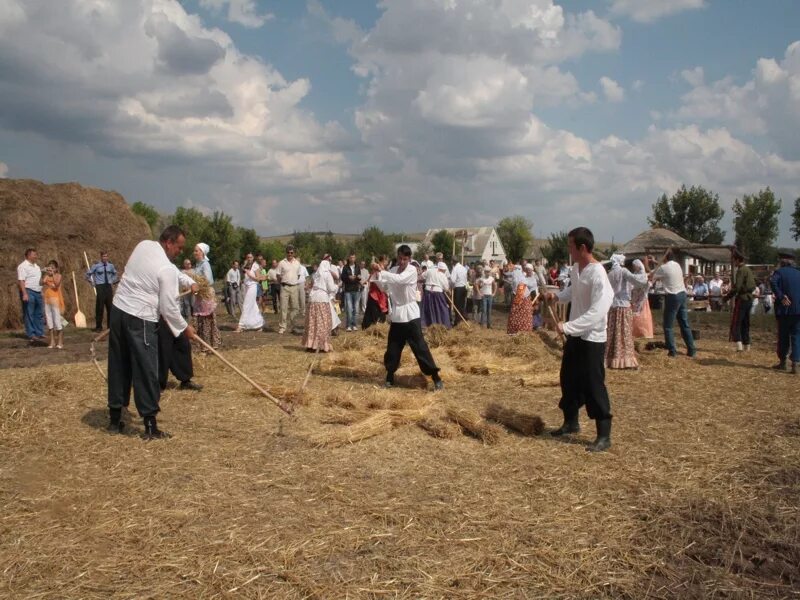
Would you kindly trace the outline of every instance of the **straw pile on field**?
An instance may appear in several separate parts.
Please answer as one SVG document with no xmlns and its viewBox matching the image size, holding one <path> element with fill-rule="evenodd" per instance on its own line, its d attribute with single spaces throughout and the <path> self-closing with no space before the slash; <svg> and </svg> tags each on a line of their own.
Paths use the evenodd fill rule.
<svg viewBox="0 0 800 600">
<path fill-rule="evenodd" d="M 82 279 L 86 268 L 83 252 L 87 253 L 90 262 L 98 260 L 100 251 L 108 251 L 113 262 L 121 273 L 130 253 L 139 241 L 151 238 L 151 232 L 144 220 L 132 213 L 122 196 L 115 192 L 83 187 L 75 183 L 47 185 L 33 180 L 0 179 L 0 268 L 0 329 L 21 328 L 20 302 L 16 280 L 16 267 L 24 258 L 24 250 L 29 247 L 37 248 L 41 267 L 54 258 L 59 264 L 67 284 L 64 290 L 67 317 L 71 320 L 76 311 L 71 272 L 76 274 L 81 310 L 92 325 L 94 316 L 95 298 L 91 286 Z"/>
<path fill-rule="evenodd" d="M 462 433 L 463 426 L 527 424 L 536 433 L 535 415 L 551 427 L 560 424 L 557 388 L 519 386 L 520 374 L 480 375 L 457 371 L 448 349 L 469 344 L 486 353 L 511 346 L 503 333 L 492 331 L 450 332 L 433 352 L 451 374 L 442 393 L 410 388 L 381 389 L 382 373 L 351 377 L 315 372 L 306 387 L 307 401 L 289 419 L 210 355 L 195 357 L 195 378 L 206 389 L 189 394 L 170 388 L 163 397 L 159 425 L 176 437 L 159 443 L 140 440 L 141 420 L 129 414 L 131 435 L 107 436 L 103 387 L 91 363 L 3 371 L 0 384 L 0 597 L 75 598 L 518 598 L 788 598 L 800 595 L 800 406 L 797 402 L 797 378 L 771 372 L 771 340 L 756 338 L 752 353 L 731 354 L 722 329 L 704 334 L 697 359 L 669 359 L 658 351 L 641 355 L 642 370 L 607 374 L 614 412 L 613 446 L 607 454 L 591 455 L 583 447 L 595 437 L 592 425 L 581 413 L 583 432 L 562 443 L 547 435 L 518 435 L 497 430 L 498 444 L 486 444 Z M 285 336 L 259 349 L 227 351 L 228 359 L 276 393 L 300 389 L 310 356 L 285 349 Z M 557 374 L 557 362 L 535 334 L 515 349 L 542 358 L 528 364 L 528 371 Z M 379 360 L 382 339 L 365 332 L 344 336 L 361 340 L 364 364 Z M 461 425 L 447 419 L 448 408 Z"/>
</svg>

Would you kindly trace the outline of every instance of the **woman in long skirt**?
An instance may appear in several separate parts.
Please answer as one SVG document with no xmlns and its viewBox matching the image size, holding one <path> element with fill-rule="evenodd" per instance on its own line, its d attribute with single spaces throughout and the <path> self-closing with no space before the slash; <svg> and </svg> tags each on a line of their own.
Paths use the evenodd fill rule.
<svg viewBox="0 0 800 600">
<path fill-rule="evenodd" d="M 220 333 L 217 326 L 215 312 L 217 305 L 213 286 L 214 280 L 209 261 L 209 246 L 204 243 L 199 243 L 194 247 L 195 267 L 195 275 L 205 278 L 208 284 L 208 293 L 207 297 L 196 296 L 193 312 L 195 318 L 197 335 L 209 345 L 214 348 L 220 347 L 221 343 Z"/>
<path fill-rule="evenodd" d="M 530 296 L 538 290 L 539 283 L 532 265 L 528 265 L 527 273 L 522 274 L 521 270 L 515 271 L 514 282 L 515 290 L 507 325 L 507 334 L 513 334 L 524 332 L 531 332 L 533 329 L 533 304 Z"/>
<path fill-rule="evenodd" d="M 332 350 L 331 341 L 333 308 L 331 302 L 331 296 L 335 296 L 338 287 L 331 274 L 329 261 L 323 260 L 312 277 L 312 285 L 306 312 L 304 333 L 302 343 L 306 350 L 311 351 L 317 350 L 323 352 L 328 352 Z"/>
<path fill-rule="evenodd" d="M 241 332 L 245 330 L 259 330 L 263 328 L 264 324 L 264 320 L 257 303 L 257 289 L 264 277 L 260 274 L 261 267 L 257 262 L 252 260 L 245 265 L 244 283 L 244 299 L 240 318 L 236 332 Z"/>
<path fill-rule="evenodd" d="M 625 257 L 621 254 L 614 254 L 611 259 L 612 267 L 608 275 L 609 281 L 614 292 L 614 298 L 608 317 L 605 362 L 607 368 L 616 369 L 635 369 L 639 366 L 634 347 L 633 328 L 633 312 L 631 308 L 631 293 L 634 287 L 643 287 L 647 285 L 647 279 L 646 274 L 635 274 L 624 267 Z"/>
<path fill-rule="evenodd" d="M 366 329 L 373 324 L 378 322 L 385 323 L 388 311 L 388 298 L 385 292 L 383 292 L 376 282 L 378 277 L 377 271 L 373 271 L 370 277 L 369 289 L 367 303 L 362 323 L 362 329 Z"/>
<path fill-rule="evenodd" d="M 425 288 L 423 294 L 421 319 L 422 317 L 422 326 L 425 327 L 435 324 L 439 324 L 451 328 L 450 307 L 444 291 L 450 286 L 448 280 L 445 274 L 446 270 L 446 264 L 442 262 L 435 268 L 428 269 L 425 274 Z"/>
<path fill-rule="evenodd" d="M 632 326 L 634 339 L 640 338 L 651 339 L 654 337 L 653 324 L 652 316 L 648 298 L 648 285 L 642 286 L 635 286 L 631 293 L 631 308 L 633 312 L 633 319 Z M 632 262 L 632 269 L 633 273 L 639 275 L 648 273 L 643 262 L 637 259 Z"/>
</svg>

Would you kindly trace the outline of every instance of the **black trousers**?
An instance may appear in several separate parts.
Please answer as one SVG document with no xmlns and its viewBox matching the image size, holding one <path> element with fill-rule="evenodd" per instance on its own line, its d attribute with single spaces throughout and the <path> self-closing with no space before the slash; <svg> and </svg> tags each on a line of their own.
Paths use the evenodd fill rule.
<svg viewBox="0 0 800 600">
<path fill-rule="evenodd" d="M 141 417 L 153 416 L 159 412 L 160 392 L 158 382 L 158 346 L 157 323 L 143 320 L 112 306 L 110 317 L 110 328 L 108 358 L 108 408 L 117 409 L 129 406 L 131 387 L 133 388 L 135 405 Z"/>
<path fill-rule="evenodd" d="M 273 311 L 277 314 L 278 312 L 280 296 L 280 292 L 281 286 L 277 283 L 270 283 L 269 286 L 269 294 L 272 301 Z"/>
<path fill-rule="evenodd" d="M 161 390 L 165 390 L 170 370 L 178 381 L 183 382 L 189 381 L 193 376 L 193 370 L 191 344 L 183 331 L 177 338 L 173 336 L 169 327 L 162 318 L 158 325 L 158 347 L 159 385 Z"/>
<path fill-rule="evenodd" d="M 113 288 L 111 284 L 97 284 L 95 287 L 97 293 L 96 298 L 95 316 L 96 320 L 96 329 L 103 329 L 102 325 L 104 310 L 107 316 L 106 320 L 110 328 L 110 318 L 113 296 Z"/>
<path fill-rule="evenodd" d="M 753 300 L 744 300 L 736 299 L 733 319 L 733 323 L 731 331 L 731 341 L 736 342 L 741 342 L 745 345 L 750 345 L 750 328 L 751 312 L 753 304 Z"/>
<path fill-rule="evenodd" d="M 421 319 L 417 318 L 406 323 L 391 323 L 387 343 L 387 349 L 384 356 L 384 364 L 387 371 L 387 381 L 392 381 L 395 372 L 399 366 L 404 346 L 408 343 L 419 365 L 420 369 L 424 374 L 432 377 L 437 381 L 439 369 L 436 365 L 423 335 L 421 325 Z"/>
<path fill-rule="evenodd" d="M 560 373 L 560 380 L 562 395 L 559 407 L 567 417 L 577 415 L 581 406 L 585 405 L 590 418 L 597 420 L 611 419 L 610 401 L 605 384 L 605 343 L 590 342 L 577 337 L 568 336 L 564 349 Z"/>
<path fill-rule="evenodd" d="M 467 287 L 457 287 L 453 289 L 453 304 L 464 317 L 466 315 Z M 453 314 L 453 324 L 457 325 L 463 321 L 458 314 Z"/>
</svg>

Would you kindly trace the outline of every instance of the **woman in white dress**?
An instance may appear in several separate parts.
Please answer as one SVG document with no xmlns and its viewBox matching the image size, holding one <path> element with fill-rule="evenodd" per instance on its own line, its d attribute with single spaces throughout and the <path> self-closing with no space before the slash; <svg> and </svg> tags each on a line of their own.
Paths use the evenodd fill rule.
<svg viewBox="0 0 800 600">
<path fill-rule="evenodd" d="M 260 284 L 266 277 L 260 274 L 261 266 L 248 255 L 248 263 L 245 264 L 245 271 L 243 285 L 245 290 L 242 310 L 238 326 L 236 332 L 241 332 L 247 330 L 261 330 L 265 323 L 257 302 L 257 289 Z"/>
</svg>

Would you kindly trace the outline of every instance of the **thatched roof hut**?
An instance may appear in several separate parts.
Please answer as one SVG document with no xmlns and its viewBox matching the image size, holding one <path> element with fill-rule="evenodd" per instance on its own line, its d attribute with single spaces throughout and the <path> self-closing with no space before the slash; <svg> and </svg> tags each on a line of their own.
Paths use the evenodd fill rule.
<svg viewBox="0 0 800 600">
<path fill-rule="evenodd" d="M 673 231 L 662 228 L 652 228 L 642 232 L 624 245 L 620 250 L 629 258 L 641 258 L 649 254 L 653 255 L 658 259 L 667 250 L 671 248 L 675 250 L 677 255 L 676 259 L 681 265 L 685 272 L 710 273 L 730 269 L 730 246 L 707 244 L 701 244 L 688 241 Z"/>
</svg>

